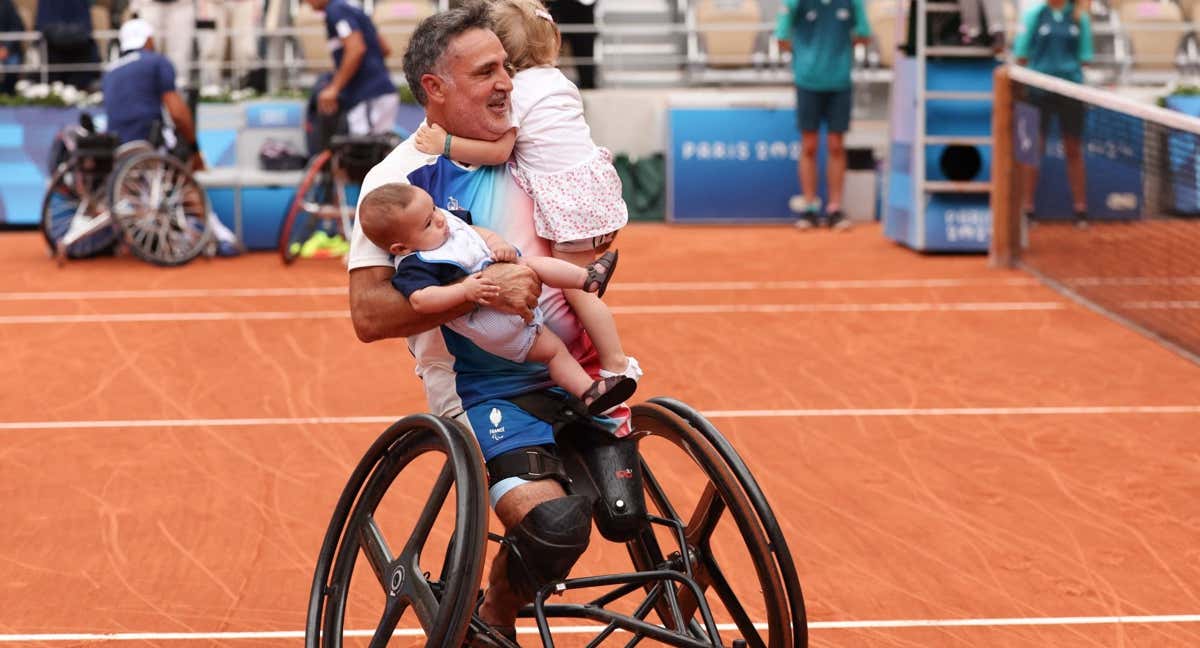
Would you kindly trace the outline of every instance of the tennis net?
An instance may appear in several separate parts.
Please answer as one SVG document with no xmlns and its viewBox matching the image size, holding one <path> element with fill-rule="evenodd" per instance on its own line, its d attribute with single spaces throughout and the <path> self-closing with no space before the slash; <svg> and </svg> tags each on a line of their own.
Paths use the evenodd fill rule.
<svg viewBox="0 0 1200 648">
<path fill-rule="evenodd" d="M 993 163 L 993 263 L 1022 266 L 1053 286 L 1200 362 L 1200 119 L 1185 113 L 1200 115 L 1200 97 L 1167 97 L 1167 109 L 1102 90 L 1066 82 L 1016 66 L 997 73 Z"/>
</svg>

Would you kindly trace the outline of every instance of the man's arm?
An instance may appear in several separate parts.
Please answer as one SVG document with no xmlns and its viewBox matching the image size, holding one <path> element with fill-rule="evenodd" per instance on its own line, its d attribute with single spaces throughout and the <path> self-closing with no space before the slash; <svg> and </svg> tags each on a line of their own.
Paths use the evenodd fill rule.
<svg viewBox="0 0 1200 648">
<path fill-rule="evenodd" d="M 354 31 L 341 38 L 343 49 L 343 55 L 341 63 L 328 85 L 318 94 L 318 102 L 321 112 L 325 114 L 333 114 L 337 109 L 337 95 L 346 87 L 357 72 L 366 53 L 366 45 L 361 31 Z"/>
<path fill-rule="evenodd" d="M 163 105 L 171 119 L 177 138 L 191 148 L 192 154 L 190 161 L 194 170 L 202 170 L 204 166 L 203 160 L 198 151 L 194 122 L 190 111 L 183 97 L 176 90 L 170 90 L 160 95 Z"/>
<path fill-rule="evenodd" d="M 349 281 L 351 316 L 356 335 L 363 342 L 414 335 L 434 328 L 468 312 L 473 308 L 473 304 L 465 304 L 441 313 L 421 314 L 415 311 L 410 303 L 391 284 L 393 269 L 387 266 L 370 266 L 350 271 Z M 485 269 L 482 274 L 500 287 L 500 295 L 491 306 L 502 311 L 520 315 L 528 321 L 532 321 L 532 309 L 536 307 L 542 284 L 530 267 L 510 263 L 495 263 Z"/>
</svg>

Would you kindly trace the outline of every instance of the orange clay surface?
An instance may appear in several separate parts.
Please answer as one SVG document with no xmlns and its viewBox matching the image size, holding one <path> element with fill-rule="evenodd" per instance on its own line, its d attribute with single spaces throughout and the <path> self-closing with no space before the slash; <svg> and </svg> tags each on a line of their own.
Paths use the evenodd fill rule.
<svg viewBox="0 0 1200 648">
<path fill-rule="evenodd" d="M 742 454 L 776 511 L 795 557 L 809 612 L 812 645 L 869 647 L 1100 646 L 1193 647 L 1200 639 L 1200 367 L 1017 273 L 991 269 L 981 256 L 923 256 L 892 244 L 872 225 L 843 234 L 801 233 L 789 227 L 680 227 L 638 224 L 620 236 L 621 265 L 608 295 L 625 345 L 647 371 L 637 398 L 670 395 L 706 412 Z M 403 341 L 361 344 L 346 315 L 345 270 L 336 262 L 302 262 L 285 269 L 273 253 L 197 262 L 168 271 L 125 257 L 54 265 L 37 233 L 0 233 L 0 442 L 0 643 L 51 646 L 86 645 L 109 633 L 147 633 L 106 646 L 299 646 L 316 553 L 335 500 L 357 460 L 390 419 L 426 408 Z M 597 538 L 575 574 L 628 568 L 623 549 Z M 206 640 L 183 640 L 169 633 L 212 633 Z M 581 636 L 565 635 L 557 645 L 582 646 Z M 734 579 L 751 574 L 726 564 Z M 670 464 L 655 469 L 670 480 Z"/>
</svg>

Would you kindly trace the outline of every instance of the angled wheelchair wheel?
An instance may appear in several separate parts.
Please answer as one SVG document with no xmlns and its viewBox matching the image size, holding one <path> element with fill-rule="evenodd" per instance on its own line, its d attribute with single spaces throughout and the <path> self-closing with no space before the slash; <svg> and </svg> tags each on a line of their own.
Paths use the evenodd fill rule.
<svg viewBox="0 0 1200 648">
<path fill-rule="evenodd" d="M 427 647 L 460 646 L 466 636 L 482 576 L 488 519 L 487 488 L 482 459 L 475 441 L 453 422 L 429 415 L 414 415 L 394 423 L 372 445 L 351 476 L 338 501 L 320 551 L 311 591 L 306 628 L 306 648 L 340 648 L 346 638 L 368 636 L 371 648 L 384 646 L 395 637 L 397 643 L 424 635 Z"/>
<path fill-rule="evenodd" d="M 686 556 L 679 555 L 677 539 L 657 525 L 646 530 L 626 545 L 634 565 L 640 572 L 656 569 L 682 569 L 686 559 L 718 624 L 724 646 L 741 639 L 750 648 L 804 648 L 807 644 L 807 627 L 803 599 L 793 563 L 779 525 L 752 476 L 727 441 L 701 415 L 679 401 L 658 399 L 633 407 L 633 430 L 638 437 L 647 503 L 654 515 L 679 523 L 686 541 Z M 678 586 L 676 593 L 683 617 L 673 614 L 663 602 L 655 608 L 663 625 L 676 631 L 676 619 L 683 618 L 696 638 L 705 638 L 698 601 L 690 590 Z"/>
<path fill-rule="evenodd" d="M 155 152 L 136 153 L 119 162 L 110 182 L 109 192 L 112 216 L 122 231 L 124 241 L 135 256 L 159 266 L 177 266 L 187 263 L 205 251 L 214 238 L 207 195 L 185 166 L 175 158 Z"/>
<path fill-rule="evenodd" d="M 78 227 L 85 222 L 101 216 L 107 208 L 107 187 L 104 179 L 84 169 L 79 161 L 67 161 L 60 165 L 54 174 L 42 202 L 41 219 L 41 230 L 51 256 L 57 256 L 59 243 L 73 226 Z M 117 231 L 111 226 L 107 226 L 69 245 L 64 251 L 66 258 L 82 258 L 112 250 L 118 238 Z"/>
<path fill-rule="evenodd" d="M 340 218 L 341 197 L 333 176 L 332 154 L 331 150 L 324 150 L 313 158 L 307 165 L 280 232 L 279 249 L 284 264 L 289 264 L 299 257 L 303 245 L 319 228 L 331 226 L 334 220 Z"/>
</svg>

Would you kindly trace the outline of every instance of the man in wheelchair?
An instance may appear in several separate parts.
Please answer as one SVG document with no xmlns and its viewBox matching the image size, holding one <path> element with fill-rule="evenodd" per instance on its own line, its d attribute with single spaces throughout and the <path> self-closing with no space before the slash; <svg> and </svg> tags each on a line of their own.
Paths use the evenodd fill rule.
<svg viewBox="0 0 1200 648">
<path fill-rule="evenodd" d="M 508 536 L 488 576 L 488 589 L 478 611 L 479 617 L 511 639 L 517 612 L 544 585 L 564 578 L 587 547 L 591 529 L 591 498 L 567 494 L 565 472 L 555 444 L 554 430 L 572 415 L 569 400 L 547 389 L 553 386 L 543 365 L 517 364 L 483 352 L 465 338 L 440 325 L 471 310 L 469 306 L 435 316 L 419 316 L 392 285 L 393 259 L 365 237 L 356 219 L 348 262 L 352 320 L 362 342 L 406 336 L 434 413 L 454 418 L 476 437 L 487 463 L 490 500 Z M 429 121 L 439 123 L 454 136 L 493 140 L 510 130 L 509 95 L 512 89 L 504 49 L 490 27 L 484 5 L 470 4 L 434 15 L 422 22 L 413 35 L 404 60 L 405 74 Z M 445 157 L 428 157 L 406 140 L 366 175 L 360 196 L 387 182 L 409 182 L 428 191 L 438 207 L 469 212 L 472 223 L 494 230 L 527 254 L 549 255 L 548 245 L 534 234 L 531 201 L 511 177 L 507 166 L 465 167 Z M 595 375 L 599 368 L 597 353 L 559 291 L 543 287 L 524 266 L 497 262 L 483 272 L 502 288 L 494 308 L 530 317 L 530 308 L 540 303 L 547 325 L 557 333 L 586 370 Z M 628 409 L 623 406 L 595 423 L 615 436 L 628 432 Z M 513 552 L 521 555 L 534 560 L 514 560 Z"/>
<path fill-rule="evenodd" d="M 176 72 L 170 60 L 155 51 L 153 30 L 149 22 L 141 19 L 132 19 L 122 24 L 118 37 L 121 56 L 107 67 L 102 80 L 104 107 L 108 122 L 108 132 L 114 134 L 122 146 L 135 142 L 148 142 L 151 147 L 163 150 L 187 165 L 192 172 L 204 170 L 205 164 L 197 145 L 195 122 L 186 101 L 176 89 Z M 240 253 L 235 235 L 213 215 L 210 220 L 217 242 L 216 251 L 219 256 L 234 256 Z M 164 127 L 163 112 L 169 117 L 172 128 Z"/>
</svg>

